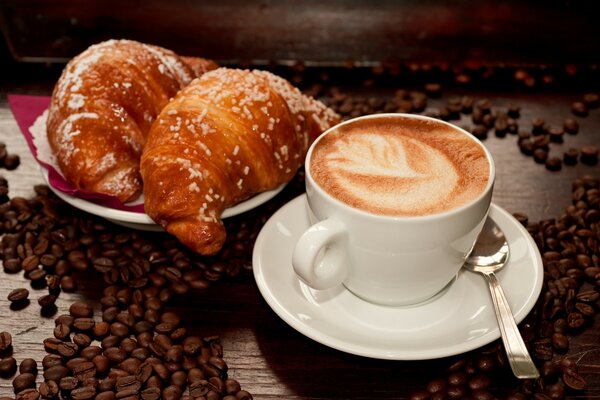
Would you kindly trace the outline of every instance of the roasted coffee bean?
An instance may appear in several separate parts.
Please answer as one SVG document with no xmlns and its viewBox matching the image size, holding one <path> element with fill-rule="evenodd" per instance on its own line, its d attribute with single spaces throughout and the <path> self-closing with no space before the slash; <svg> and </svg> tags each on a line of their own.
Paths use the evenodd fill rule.
<svg viewBox="0 0 600 400">
<path fill-rule="evenodd" d="M 563 162 L 567 165 L 573 165 L 577 164 L 578 159 L 579 155 L 579 151 L 574 148 L 570 148 L 564 152 L 563 155 Z"/>
<path fill-rule="evenodd" d="M 56 299 L 56 295 L 48 294 L 38 298 L 38 304 L 43 308 L 49 308 L 55 306 Z"/>
<path fill-rule="evenodd" d="M 142 384 L 135 376 L 131 375 L 129 376 L 125 376 L 117 379 L 116 381 L 115 388 L 117 392 L 126 391 L 131 391 L 137 394 L 141 388 Z"/>
<path fill-rule="evenodd" d="M 73 292 L 77 289 L 77 285 L 75 281 L 72 277 L 68 275 L 65 275 L 61 277 L 60 282 L 61 289 L 69 293 L 69 292 Z"/>
<path fill-rule="evenodd" d="M 28 389 L 26 389 L 18 393 L 16 397 L 16 400 L 35 400 L 39 399 L 40 395 L 40 394 L 36 389 L 32 388 Z"/>
<path fill-rule="evenodd" d="M 95 321 L 91 318 L 75 318 L 73 323 L 73 327 L 77 330 L 82 331 L 92 331 L 95 325 Z"/>
<path fill-rule="evenodd" d="M 35 375 L 28 373 L 18 374 L 13 380 L 12 383 L 15 394 L 29 388 L 35 388 Z"/>
<path fill-rule="evenodd" d="M 0 351 L 5 351 L 10 348 L 12 347 L 12 336 L 9 332 L 3 331 L 1 332 L 0 333 Z"/>
<path fill-rule="evenodd" d="M 69 337 L 70 333 L 70 329 L 67 325 L 63 324 L 59 324 L 55 326 L 54 331 L 54 336 L 58 339 L 63 340 Z"/>
<path fill-rule="evenodd" d="M 596 108 L 600 106 L 600 95 L 597 93 L 589 92 L 591 93 L 586 93 L 583 97 L 583 101 L 588 108 Z"/>
<path fill-rule="evenodd" d="M 13 357 L 6 357 L 8 358 L 4 358 L 0 359 L 0 377 L 5 379 L 10 377 L 14 375 L 17 370 L 17 363 L 15 358 Z"/>
<path fill-rule="evenodd" d="M 68 376 L 70 372 L 68 368 L 62 365 L 55 365 L 45 370 L 43 374 L 45 380 L 51 380 L 57 382 L 61 380 L 64 377 Z"/>
<path fill-rule="evenodd" d="M 42 365 L 44 369 L 45 370 L 58 365 L 62 365 L 62 358 L 59 356 L 55 354 L 47 354 L 42 360 Z"/>
<path fill-rule="evenodd" d="M 144 400 L 157 400 L 161 398 L 161 389 L 157 387 L 147 387 L 149 388 L 144 389 L 140 394 L 141 399 Z"/>
<path fill-rule="evenodd" d="M 103 355 L 98 355 L 94 357 L 93 356 L 92 361 L 98 373 L 102 374 L 103 373 L 109 370 L 111 361 L 107 356 Z"/>
<path fill-rule="evenodd" d="M 236 395 L 236 398 L 239 400 L 251 400 L 253 399 L 252 395 L 248 392 L 244 390 L 240 390 Z"/>
<path fill-rule="evenodd" d="M 24 301 L 28 299 L 29 294 L 29 290 L 25 288 L 19 288 L 13 290 L 8 294 L 7 299 L 12 303 Z"/>
<path fill-rule="evenodd" d="M 72 339 L 75 344 L 80 348 L 84 348 L 90 345 L 92 341 L 91 337 L 85 334 L 81 333 L 77 333 L 75 334 L 74 334 Z"/>
<path fill-rule="evenodd" d="M 90 360 L 100 354 L 102 354 L 102 348 L 98 346 L 89 346 L 85 348 L 80 351 L 81 357 L 88 359 L 89 360 Z"/>
<path fill-rule="evenodd" d="M 94 377 L 97 371 L 96 367 L 94 363 L 90 361 L 82 361 L 73 365 L 71 369 L 74 377 L 81 381 Z"/>
<path fill-rule="evenodd" d="M 77 302 L 72 303 L 69 309 L 69 313 L 75 318 L 91 318 L 93 315 L 93 307 L 89 304 L 85 302 L 79 301 L 75 301 Z"/>
<path fill-rule="evenodd" d="M 74 327 L 73 326 L 74 318 L 71 316 L 66 314 L 62 314 L 55 319 L 55 325 L 63 324 L 70 328 Z"/>
<path fill-rule="evenodd" d="M 593 165 L 597 164 L 599 151 L 598 147 L 594 145 L 589 145 L 585 146 L 582 146 L 580 150 L 581 154 L 580 158 L 581 162 L 589 165 Z"/>
<path fill-rule="evenodd" d="M 564 130 L 569 134 L 573 135 L 578 133 L 579 129 L 579 124 L 575 119 L 571 118 L 566 118 L 563 124 L 563 126 Z"/>
<path fill-rule="evenodd" d="M 66 358 L 70 358 L 74 356 L 78 353 L 79 349 L 79 348 L 75 343 L 69 342 L 61 342 L 57 347 L 57 352 L 62 356 Z"/>
<path fill-rule="evenodd" d="M 126 358 L 127 357 L 127 353 L 123 350 L 119 348 L 115 347 L 111 347 L 111 348 L 106 349 L 103 354 L 113 363 L 117 364 L 123 362 Z"/>
<path fill-rule="evenodd" d="M 86 400 L 90 399 L 95 398 L 96 394 L 96 389 L 92 386 L 82 386 L 84 387 L 77 388 L 73 390 L 70 394 L 70 397 L 74 400 Z"/>
<path fill-rule="evenodd" d="M 574 390 L 581 391 L 586 388 L 586 383 L 584 379 L 576 372 L 572 370 L 566 370 L 562 375 L 562 380 L 565 384 L 565 385 Z"/>
<path fill-rule="evenodd" d="M 43 399 L 51 399 L 56 398 L 59 392 L 59 388 L 55 381 L 47 381 L 46 382 L 42 382 L 39 386 L 38 391 Z"/>
<path fill-rule="evenodd" d="M 174 385 L 171 385 L 162 390 L 162 399 L 167 400 L 177 400 L 181 399 L 182 391 L 178 386 Z"/>
<path fill-rule="evenodd" d="M 119 368 L 131 374 L 136 374 L 140 367 L 142 362 L 139 360 L 135 358 L 128 358 L 119 364 Z"/>
<path fill-rule="evenodd" d="M 114 392 L 110 391 L 104 391 L 96 395 L 95 400 L 112 400 L 116 399 L 116 396 Z"/>
<path fill-rule="evenodd" d="M 550 171 L 559 171 L 562 167 L 562 160 L 558 157 L 550 157 L 546 160 L 545 164 L 546 168 Z"/>
<path fill-rule="evenodd" d="M 110 327 L 110 331 L 111 335 L 113 335 L 117 337 L 124 337 L 129 335 L 129 327 L 126 325 L 120 322 L 113 322 Z"/>
<path fill-rule="evenodd" d="M 37 363 L 34 359 L 30 358 L 26 358 L 21 361 L 21 362 L 19 366 L 19 371 L 21 374 L 26 373 L 30 373 L 34 375 L 38 375 L 38 368 Z"/>
<path fill-rule="evenodd" d="M 69 391 L 75 389 L 78 385 L 79 384 L 78 380 L 74 377 L 70 376 L 66 376 L 66 377 L 61 378 L 58 384 L 59 388 L 63 390 Z"/>
<path fill-rule="evenodd" d="M 578 101 L 573 103 L 572 102 L 571 109 L 572 113 L 577 116 L 582 117 L 587 117 L 589 113 L 589 110 L 585 103 Z"/>
</svg>

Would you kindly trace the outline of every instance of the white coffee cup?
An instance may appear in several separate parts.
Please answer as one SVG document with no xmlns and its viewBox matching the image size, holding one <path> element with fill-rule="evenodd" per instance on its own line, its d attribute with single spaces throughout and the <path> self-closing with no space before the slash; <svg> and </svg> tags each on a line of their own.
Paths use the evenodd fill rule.
<svg viewBox="0 0 600 400">
<path fill-rule="evenodd" d="M 407 305 L 422 302 L 434 296 L 450 283 L 460 270 L 484 223 L 490 206 L 495 175 L 495 167 L 489 151 L 474 137 L 465 131 L 451 124 L 427 117 L 407 114 L 377 114 L 358 118 L 344 122 L 330 129 L 317 138 L 308 151 L 306 158 L 306 189 L 308 204 L 307 212 L 313 225 L 305 231 L 295 246 L 292 259 L 294 270 L 301 280 L 314 289 L 328 289 L 342 284 L 351 292 L 369 302 L 387 305 Z M 405 126 L 446 131 L 460 140 L 468 139 L 468 146 L 474 145 L 485 157 L 487 168 L 487 180 L 478 183 L 481 191 L 463 204 L 423 215 L 390 215 L 386 212 L 367 211 L 340 199 L 336 190 L 326 190 L 314 179 L 311 161 L 316 148 L 329 134 L 338 137 L 344 132 L 366 130 L 364 134 L 371 135 L 369 129 L 379 129 L 377 123 L 389 130 Z M 431 159 L 443 166 L 444 158 L 425 148 L 422 153 L 431 155 Z M 351 147 L 359 145 L 361 137 L 352 138 Z M 410 154 L 399 151 L 398 159 L 402 161 L 402 155 L 410 158 Z M 321 181 L 329 184 L 326 170 L 325 179 Z M 354 184 L 348 184 L 344 189 L 351 188 Z"/>
</svg>

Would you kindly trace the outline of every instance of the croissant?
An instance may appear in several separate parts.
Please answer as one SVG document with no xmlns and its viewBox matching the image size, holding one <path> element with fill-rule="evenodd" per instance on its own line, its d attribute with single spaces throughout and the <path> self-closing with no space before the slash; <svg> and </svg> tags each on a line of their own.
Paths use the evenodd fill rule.
<svg viewBox="0 0 600 400">
<path fill-rule="evenodd" d="M 115 196 L 123 202 L 134 200 L 142 193 L 142 183 L 139 172 L 139 160 L 147 133 L 159 112 L 178 91 L 206 71 L 217 67 L 209 60 L 179 57 L 170 50 L 129 40 L 111 40 L 92 46 L 69 62 L 53 90 L 47 123 L 47 136 L 58 165 L 65 178 L 76 188 Z"/>
<path fill-rule="evenodd" d="M 306 96 L 284 79 L 265 71 L 221 68 L 208 72 L 185 88 L 163 109 L 151 127 L 141 159 L 141 173 L 144 183 L 145 210 L 150 217 L 198 254 L 209 255 L 217 253 L 225 242 L 226 232 L 220 217 L 224 209 L 262 191 L 272 189 L 291 179 L 302 164 L 310 142 L 327 128 L 339 122 L 337 114 L 314 99 Z"/>
</svg>

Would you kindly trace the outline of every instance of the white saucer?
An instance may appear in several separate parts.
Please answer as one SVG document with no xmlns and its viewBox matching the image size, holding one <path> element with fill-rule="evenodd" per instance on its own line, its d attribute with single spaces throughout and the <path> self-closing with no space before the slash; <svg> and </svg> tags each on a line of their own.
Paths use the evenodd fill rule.
<svg viewBox="0 0 600 400">
<path fill-rule="evenodd" d="M 269 305 L 284 321 L 303 334 L 327 346 L 353 354 L 374 358 L 400 360 L 414 360 L 440 358 L 466 352 L 492 342 L 500 336 L 488 287 L 482 276 L 462 270 L 451 284 L 433 299 L 415 306 L 393 307 L 375 305 L 358 298 L 343 287 L 320 291 L 312 289 L 300 282 L 293 270 L 291 258 L 295 242 L 309 225 L 306 209 L 306 196 L 302 195 L 289 202 L 274 214 L 263 227 L 255 243 L 253 257 L 253 269 L 258 288 Z M 541 257 L 533 240 L 517 220 L 504 210 L 493 204 L 489 214 L 504 232 L 508 239 L 511 253 L 508 265 L 497 274 L 518 323 L 522 321 L 533 307 L 541 291 L 543 278 L 543 270 Z"/>
<path fill-rule="evenodd" d="M 41 172 L 44 179 L 49 188 L 60 198 L 74 207 L 87 212 L 106 219 L 116 224 L 135 229 L 149 231 L 163 231 L 162 227 L 154 222 L 148 215 L 142 212 L 136 212 L 116 209 L 100 205 L 87 200 L 72 196 L 58 190 L 51 185 L 48 178 L 48 172 L 45 168 L 40 167 Z M 278 188 L 260 193 L 223 211 L 221 218 L 232 217 L 250 210 L 267 202 L 283 190 L 286 184 L 282 184 Z M 134 203 L 139 204 L 143 203 L 143 195 Z"/>
</svg>

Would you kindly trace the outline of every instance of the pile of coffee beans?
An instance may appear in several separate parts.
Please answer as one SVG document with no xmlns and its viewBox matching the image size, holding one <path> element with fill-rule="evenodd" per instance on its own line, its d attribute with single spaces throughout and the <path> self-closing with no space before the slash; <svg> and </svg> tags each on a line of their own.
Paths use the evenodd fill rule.
<svg viewBox="0 0 600 400">
<path fill-rule="evenodd" d="M 85 271 L 100 273 L 107 285 L 100 300 L 102 315 L 95 315 L 93 303 L 74 302 L 67 313 L 55 318 L 54 336 L 45 339 L 42 345 L 48 354 L 42 361 L 44 383 L 36 388 L 37 365 L 31 360 L 21 362 L 18 375 L 13 378 L 13 387 L 18 399 L 42 398 L 103 399 L 125 398 L 160 399 L 200 398 L 209 399 L 252 399 L 251 395 L 242 389 L 237 381 L 228 377 L 222 346 L 217 336 L 200 337 L 189 333 L 178 315 L 168 310 L 168 304 L 175 297 L 192 291 L 205 289 L 212 283 L 225 278 L 234 278 L 242 271 L 251 268 L 249 250 L 264 219 L 256 218 L 250 222 L 232 219 L 228 224 L 229 238 L 225 250 L 214 258 L 196 256 L 165 234 L 157 234 L 160 238 L 112 225 L 71 208 L 56 197 L 44 186 L 35 186 L 35 197 L 29 199 L 14 197 L 0 205 L 0 255 L 5 273 L 23 273 L 36 293 L 45 288 L 47 293 L 37 298 L 37 303 L 48 316 L 57 312 L 55 301 L 62 291 L 71 292 L 77 289 L 76 274 Z M 0 377 L 9 378 L 16 373 L 16 360 L 12 356 L 11 335 L 7 332 L 0 332 Z M 7 295 L 12 308 L 18 309 L 30 305 L 30 289 L 17 287 Z"/>
</svg>

